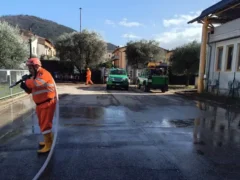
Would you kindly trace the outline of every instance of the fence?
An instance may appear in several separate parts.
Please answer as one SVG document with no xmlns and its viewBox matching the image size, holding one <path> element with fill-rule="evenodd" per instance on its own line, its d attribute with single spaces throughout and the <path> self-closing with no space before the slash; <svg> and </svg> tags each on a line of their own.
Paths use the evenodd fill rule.
<svg viewBox="0 0 240 180">
<path fill-rule="evenodd" d="M 213 72 L 208 79 L 205 80 L 205 88 L 206 92 L 210 92 L 215 94 L 218 95 L 222 95 L 232 97 L 240 97 L 240 73 L 236 72 Z"/>
<path fill-rule="evenodd" d="M 17 86 L 16 86 L 10 89 L 9 87 L 17 81 L 21 79 L 24 74 L 28 74 L 29 73 L 28 70 L 10 70 L 0 69 L 0 99 L 2 99 L 13 96 L 18 94 L 23 93 L 23 91 L 18 84 Z"/>
<path fill-rule="evenodd" d="M 58 73 L 52 72 L 50 73 L 54 75 L 53 76 L 55 80 L 57 83 L 66 82 L 85 82 L 86 80 L 86 72 L 84 69 L 82 72 L 78 74 L 70 73 Z M 96 84 L 101 84 L 103 82 L 102 79 L 102 74 L 101 70 L 93 70 L 95 69 L 91 70 L 92 74 L 92 81 Z"/>
</svg>

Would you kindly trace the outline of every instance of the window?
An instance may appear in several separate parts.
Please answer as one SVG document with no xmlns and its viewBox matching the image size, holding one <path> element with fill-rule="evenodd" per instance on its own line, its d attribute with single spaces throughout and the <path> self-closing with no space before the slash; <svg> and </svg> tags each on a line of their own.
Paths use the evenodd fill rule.
<svg viewBox="0 0 240 180">
<path fill-rule="evenodd" d="M 227 47 L 227 55 L 226 68 L 227 72 L 229 70 L 231 70 L 232 64 L 233 54 L 234 46 L 232 45 L 228 46 Z"/>
<path fill-rule="evenodd" d="M 217 50 L 217 64 L 216 69 L 217 71 L 221 71 L 222 63 L 223 49 L 223 47 L 218 47 Z"/>
<path fill-rule="evenodd" d="M 238 44 L 238 48 L 237 57 L 237 71 L 240 71 L 240 44 Z"/>
<path fill-rule="evenodd" d="M 109 73 L 112 75 L 126 75 L 127 74 L 125 70 L 113 70 Z"/>
</svg>

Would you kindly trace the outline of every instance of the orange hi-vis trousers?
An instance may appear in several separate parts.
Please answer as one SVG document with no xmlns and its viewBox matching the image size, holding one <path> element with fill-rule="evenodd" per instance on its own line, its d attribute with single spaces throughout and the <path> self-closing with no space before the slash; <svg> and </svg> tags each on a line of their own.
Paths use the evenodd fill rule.
<svg viewBox="0 0 240 180">
<path fill-rule="evenodd" d="M 91 83 L 89 84 L 93 84 L 92 79 L 91 81 L 91 77 L 87 77 L 86 80 L 86 84 Z"/>
<path fill-rule="evenodd" d="M 38 118 L 38 120 L 41 132 L 43 133 L 41 134 L 46 134 L 51 132 L 52 130 L 52 124 L 55 111 L 56 107 L 56 99 L 53 99 L 49 102 L 47 102 L 36 107 L 36 111 Z"/>
</svg>

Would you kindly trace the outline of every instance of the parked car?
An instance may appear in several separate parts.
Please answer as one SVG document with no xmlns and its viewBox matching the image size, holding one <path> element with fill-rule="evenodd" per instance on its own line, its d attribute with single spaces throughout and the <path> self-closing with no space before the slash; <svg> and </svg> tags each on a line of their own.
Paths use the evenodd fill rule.
<svg viewBox="0 0 240 180">
<path fill-rule="evenodd" d="M 130 85 L 128 75 L 125 69 L 119 68 L 113 68 L 115 69 L 111 69 L 107 78 L 106 87 L 107 90 L 110 89 L 118 87 L 120 88 L 124 88 L 126 90 L 130 89 L 129 88 L 129 83 Z"/>
</svg>

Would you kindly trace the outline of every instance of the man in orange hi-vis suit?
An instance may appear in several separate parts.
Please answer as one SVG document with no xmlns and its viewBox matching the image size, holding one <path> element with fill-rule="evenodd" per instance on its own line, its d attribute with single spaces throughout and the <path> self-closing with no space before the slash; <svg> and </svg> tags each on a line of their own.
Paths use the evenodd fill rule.
<svg viewBox="0 0 240 180">
<path fill-rule="evenodd" d="M 88 67 L 87 69 L 86 78 L 86 85 L 88 85 L 88 83 L 93 84 L 93 83 L 91 79 L 91 71 Z"/>
<path fill-rule="evenodd" d="M 30 72 L 32 76 L 29 80 L 29 75 L 24 75 L 22 78 L 23 82 L 22 82 L 20 87 L 25 90 L 25 92 L 29 94 L 32 93 L 33 100 L 36 104 L 36 111 L 40 128 L 41 131 L 44 137 L 44 142 L 40 142 L 39 145 L 44 147 L 42 149 L 38 150 L 38 153 L 45 153 L 50 151 L 51 149 L 52 144 L 53 140 L 52 127 L 52 123 L 55 111 L 56 105 L 56 88 L 54 80 L 51 74 L 45 69 L 40 66 L 42 66 L 40 60 L 37 58 L 30 58 L 26 63 Z"/>
</svg>

